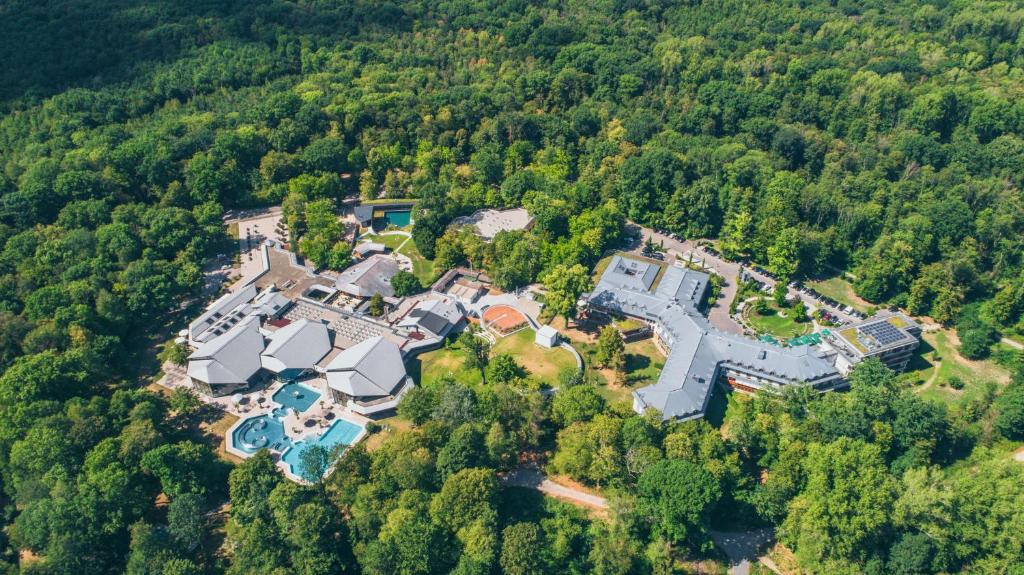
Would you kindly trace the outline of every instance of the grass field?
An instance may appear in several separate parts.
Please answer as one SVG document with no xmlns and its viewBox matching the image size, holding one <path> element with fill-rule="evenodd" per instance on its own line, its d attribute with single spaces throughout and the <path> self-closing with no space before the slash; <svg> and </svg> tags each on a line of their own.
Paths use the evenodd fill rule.
<svg viewBox="0 0 1024 575">
<path fill-rule="evenodd" d="M 523 329 L 513 334 L 499 339 L 492 349 L 492 354 L 507 353 L 530 372 L 531 377 L 552 387 L 558 384 L 558 375 L 564 371 L 576 368 L 576 362 L 570 352 L 560 348 L 550 349 L 542 348 L 534 343 L 535 333 L 532 329 Z"/>
<path fill-rule="evenodd" d="M 871 305 L 856 295 L 852 286 L 848 281 L 839 277 L 834 277 L 826 280 L 810 281 L 806 282 L 807 286 L 812 288 L 821 294 L 845 305 L 851 306 L 856 310 L 866 314 L 870 311 Z"/>
<path fill-rule="evenodd" d="M 513 335 L 499 339 L 492 349 L 492 356 L 501 353 L 508 353 L 530 373 L 530 378 L 550 386 L 555 386 L 558 382 L 558 376 L 562 371 L 576 368 L 575 360 L 569 352 L 560 348 L 546 349 L 534 344 L 534 331 L 530 329 L 523 329 Z M 482 379 L 479 371 L 466 366 L 466 353 L 458 343 L 454 343 L 449 347 L 421 354 L 410 367 L 411 372 L 419 375 L 419 384 L 429 386 L 443 377 L 450 376 L 460 383 L 472 387 L 480 384 Z"/>
<path fill-rule="evenodd" d="M 925 398 L 946 402 L 958 402 L 982 392 L 989 381 L 1004 386 L 1009 380 L 1010 372 L 990 358 L 978 361 L 969 360 L 961 356 L 956 349 L 956 334 L 951 329 L 924 333 L 922 344 L 904 377 L 924 382 L 917 390 Z M 950 382 L 958 379 L 963 384 L 963 388 L 958 390 L 950 386 Z"/>
<path fill-rule="evenodd" d="M 779 314 L 780 308 L 773 302 L 769 302 L 769 306 L 775 313 L 767 315 L 762 315 L 753 309 L 753 305 L 748 305 L 743 312 L 744 319 L 748 326 L 761 334 L 768 334 L 780 339 L 789 339 L 809 332 L 813 326 L 810 321 L 799 323 L 795 321 L 791 310 L 784 310 L 785 316 Z"/>
</svg>

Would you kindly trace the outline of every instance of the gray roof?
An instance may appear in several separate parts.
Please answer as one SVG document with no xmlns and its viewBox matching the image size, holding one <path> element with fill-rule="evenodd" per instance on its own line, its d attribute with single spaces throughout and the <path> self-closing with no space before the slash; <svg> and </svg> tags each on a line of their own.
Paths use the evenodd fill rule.
<svg viewBox="0 0 1024 575">
<path fill-rule="evenodd" d="M 340 274 L 336 282 L 338 290 L 357 297 L 369 297 L 377 293 L 387 297 L 393 296 L 394 292 L 390 282 L 391 278 L 399 271 L 399 266 L 394 259 L 380 255 L 374 255 L 348 268 Z"/>
<path fill-rule="evenodd" d="M 279 329 L 271 334 L 269 343 L 261 355 L 262 364 L 264 368 L 277 373 L 290 369 L 310 369 L 331 350 L 331 344 L 327 327 L 323 322 L 301 319 Z"/>
<path fill-rule="evenodd" d="M 382 253 L 386 252 L 386 248 L 385 244 L 377 242 L 363 242 L 358 244 L 353 248 L 353 252 L 361 256 L 374 253 Z"/>
<path fill-rule="evenodd" d="M 274 288 L 270 287 L 258 295 L 252 302 L 252 312 L 269 317 L 277 317 L 293 302 Z"/>
<path fill-rule="evenodd" d="M 326 368 L 326 376 L 329 387 L 353 397 L 374 397 L 390 395 L 407 377 L 401 354 L 397 345 L 381 336 L 377 336 L 363 341 L 344 351 L 332 360 Z"/>
<path fill-rule="evenodd" d="M 400 327 L 424 329 L 440 337 L 445 336 L 465 315 L 461 306 L 454 300 L 446 298 L 444 299 L 426 300 L 419 303 L 398 323 Z"/>
<path fill-rule="evenodd" d="M 261 369 L 260 355 L 264 348 L 264 339 L 259 330 L 259 321 L 253 317 L 235 326 L 227 332 L 205 343 L 189 356 L 188 375 L 193 378 L 211 384 L 244 384 Z"/>
<path fill-rule="evenodd" d="M 635 390 L 634 395 L 641 405 L 658 409 L 665 418 L 687 418 L 702 415 L 707 405 L 720 366 L 753 374 L 781 385 L 832 377 L 838 372 L 830 362 L 815 355 L 808 346 L 784 348 L 716 330 L 697 310 L 707 285 L 708 274 L 668 265 L 654 291 L 650 291 L 651 266 L 657 271 L 658 265 L 616 255 L 588 298 L 590 304 L 615 312 L 644 319 L 654 323 L 662 341 L 670 350 L 664 367 L 656 384 Z"/>
<path fill-rule="evenodd" d="M 257 289 L 254 284 L 250 284 L 235 292 L 230 292 L 212 302 L 202 314 L 189 324 L 189 335 L 191 340 L 197 342 L 207 341 L 225 332 L 240 319 L 243 313 L 231 321 L 233 312 L 257 296 Z"/>
<path fill-rule="evenodd" d="M 358 205 L 353 208 L 354 217 L 361 223 L 372 221 L 374 207 L 373 205 Z"/>
<path fill-rule="evenodd" d="M 487 209 L 479 210 L 468 216 L 457 218 L 452 222 L 456 225 L 472 225 L 480 236 L 486 240 L 493 239 L 500 231 L 513 231 L 530 229 L 534 220 L 525 208 L 514 208 L 516 209 L 501 210 Z"/>
</svg>

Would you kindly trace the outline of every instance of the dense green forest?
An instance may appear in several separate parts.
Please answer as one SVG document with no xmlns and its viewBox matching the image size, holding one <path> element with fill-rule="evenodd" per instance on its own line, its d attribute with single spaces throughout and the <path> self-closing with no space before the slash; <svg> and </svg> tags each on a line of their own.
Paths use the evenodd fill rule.
<svg viewBox="0 0 1024 575">
<path fill-rule="evenodd" d="M 771 525 L 807 573 L 1024 573 L 1024 467 L 1006 453 L 1009 442 L 1024 439 L 1024 368 L 1009 386 L 952 409 L 921 399 L 873 361 L 857 369 L 851 393 L 737 401 L 722 431 L 705 422 L 666 425 L 604 401 L 586 381 L 565 381 L 554 399 L 520 389 L 513 370 L 472 389 L 448 381 L 412 393 L 399 412 L 412 426 L 371 451 L 353 448 L 327 480 L 305 487 L 286 481 L 263 454 L 232 468 L 195 436 L 193 402 L 143 391 L 158 345 L 182 325 L 182 309 L 199 298 L 205 262 L 223 247 L 225 210 L 282 204 L 301 251 L 318 264 L 340 267 L 349 260 L 332 213 L 343 196 L 418 198 L 413 236 L 420 253 L 441 267 L 466 262 L 485 267 L 505 289 L 540 280 L 579 292 L 589 268 L 619 239 L 627 220 L 695 238 L 717 238 L 726 255 L 754 260 L 792 279 L 850 273 L 860 297 L 991 335 L 1024 333 L 1024 8 L 1000 1 L 593 1 L 93 0 L 10 0 L 0 5 L 0 473 L 3 510 L 3 570 L 28 574 L 434 574 L 674 573 L 712 554 L 708 529 Z M 524 450 L 550 451 L 549 469 L 602 489 L 614 502 L 606 518 L 528 492 L 499 488 L 494 475 Z M 447 225 L 480 207 L 528 207 L 538 223 L 530 232 L 504 235 L 489 247 Z M 225 534 L 207 514 L 229 501 Z M 571 316 L 573 297 L 552 308 Z"/>
</svg>

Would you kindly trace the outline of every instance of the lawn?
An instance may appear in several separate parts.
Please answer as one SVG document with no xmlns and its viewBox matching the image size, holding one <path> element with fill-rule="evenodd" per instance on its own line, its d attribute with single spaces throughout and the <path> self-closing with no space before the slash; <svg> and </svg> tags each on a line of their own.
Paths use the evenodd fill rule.
<svg viewBox="0 0 1024 575">
<path fill-rule="evenodd" d="M 524 329 L 510 336 L 499 339 L 492 349 L 492 356 L 501 353 L 508 353 L 521 365 L 529 371 L 531 378 L 550 386 L 555 386 L 558 382 L 558 376 L 562 371 L 576 368 L 575 360 L 569 352 L 560 348 L 546 349 L 536 345 L 534 341 L 534 330 Z M 466 368 L 466 353 L 458 343 L 454 342 L 448 347 L 422 354 L 410 364 L 410 371 L 415 375 L 418 371 L 418 380 L 421 385 L 428 386 L 446 376 L 451 376 L 459 383 L 472 387 L 480 384 L 481 376 L 478 370 Z"/>
<path fill-rule="evenodd" d="M 600 379 L 595 377 L 599 392 L 609 403 L 621 403 L 632 404 L 632 393 L 635 389 L 655 383 L 659 377 L 666 359 L 651 338 L 625 344 L 625 350 L 626 358 L 624 383 L 619 383 L 615 374 L 610 370 L 593 370 L 601 375 Z M 593 359 L 585 354 L 585 361 L 592 366 Z M 587 351 L 593 352 L 596 348 Z"/>
<path fill-rule="evenodd" d="M 535 332 L 531 329 L 523 329 L 513 334 L 499 339 L 492 349 L 492 355 L 507 353 L 530 372 L 531 377 L 552 387 L 557 386 L 559 374 L 567 370 L 576 369 L 576 362 L 571 353 L 561 348 L 547 349 L 534 344 Z"/>
<path fill-rule="evenodd" d="M 753 305 L 749 303 L 743 312 L 743 317 L 748 326 L 761 334 L 768 334 L 780 339 L 789 339 L 809 332 L 813 324 L 809 321 L 801 323 L 794 321 L 791 309 L 784 310 L 785 316 L 779 314 L 780 308 L 773 302 L 769 302 L 769 306 L 774 313 L 767 315 L 762 315 L 755 310 Z"/>
<path fill-rule="evenodd" d="M 834 277 L 824 280 L 810 281 L 806 282 L 807 286 L 817 291 L 817 292 L 838 302 L 845 306 L 847 305 L 862 313 L 868 313 L 871 309 L 871 304 L 857 296 L 851 284 L 846 280 L 839 277 Z"/>
<path fill-rule="evenodd" d="M 461 384 L 471 387 L 479 385 L 482 379 L 478 370 L 466 368 L 466 362 L 467 356 L 462 348 L 457 342 L 453 342 L 449 347 L 421 354 L 410 363 L 409 370 L 419 385 L 428 387 L 443 377 L 451 377 Z"/>
<path fill-rule="evenodd" d="M 986 383 L 991 382 L 1001 385 L 1008 383 L 1010 375 L 1007 369 L 999 365 L 992 358 L 976 361 L 968 360 L 960 355 L 956 348 L 956 333 L 950 329 L 924 333 L 922 344 L 910 367 L 906 376 L 924 382 L 918 390 L 923 397 L 944 402 L 958 402 L 972 397 L 984 390 Z M 957 378 L 965 386 L 959 390 L 953 388 L 948 384 Z"/>
</svg>

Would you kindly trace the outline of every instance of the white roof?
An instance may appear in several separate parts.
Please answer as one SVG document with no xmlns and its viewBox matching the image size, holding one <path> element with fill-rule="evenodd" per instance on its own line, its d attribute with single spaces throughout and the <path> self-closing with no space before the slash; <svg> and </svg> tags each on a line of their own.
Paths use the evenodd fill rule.
<svg viewBox="0 0 1024 575">
<path fill-rule="evenodd" d="M 389 280 L 400 270 L 397 262 L 392 258 L 378 254 L 370 257 L 348 268 L 340 274 L 336 282 L 336 288 L 345 293 L 358 297 L 370 297 L 376 293 L 380 293 L 383 297 L 390 297 L 395 294 Z"/>
<path fill-rule="evenodd" d="M 314 322 L 307 319 L 301 319 L 277 330 L 270 335 L 270 341 L 260 358 L 264 368 L 277 373 L 290 369 L 310 369 L 331 350 L 331 346 L 327 326 L 319 321 Z"/>
<path fill-rule="evenodd" d="M 501 231 L 527 230 L 533 223 L 533 219 L 525 208 L 516 208 L 502 211 L 490 209 L 479 210 L 468 216 L 457 218 L 454 223 L 458 225 L 473 225 L 480 236 L 486 240 L 490 240 Z"/>
<path fill-rule="evenodd" d="M 328 387 L 354 397 L 366 396 L 371 397 L 389 395 L 405 380 L 406 373 L 399 347 L 381 336 L 377 336 L 366 340 L 344 351 L 332 360 L 326 368 Z"/>
<path fill-rule="evenodd" d="M 558 331 L 550 325 L 542 325 L 537 331 L 537 336 L 547 339 L 555 338 L 558 334 Z"/>
<path fill-rule="evenodd" d="M 264 339 L 259 330 L 259 322 L 254 319 L 249 319 L 232 328 L 227 332 L 203 344 L 190 356 L 187 370 L 189 377 L 211 384 L 237 384 L 246 383 L 261 367 L 260 354 L 264 349 Z"/>
</svg>

